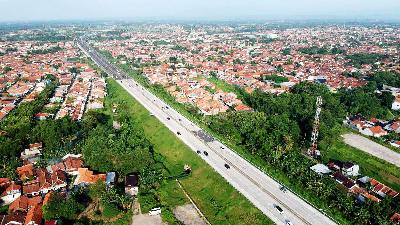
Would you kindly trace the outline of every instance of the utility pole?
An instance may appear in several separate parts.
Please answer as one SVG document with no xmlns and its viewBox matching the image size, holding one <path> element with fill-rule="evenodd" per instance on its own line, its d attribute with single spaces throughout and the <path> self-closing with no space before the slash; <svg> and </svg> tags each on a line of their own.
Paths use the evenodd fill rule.
<svg viewBox="0 0 400 225">
<path fill-rule="evenodd" d="M 311 137 L 311 145 L 307 152 L 308 155 L 313 157 L 314 158 L 320 158 L 321 155 L 319 150 L 317 150 L 318 140 L 319 131 L 320 121 L 320 115 L 322 103 L 322 97 L 320 96 L 318 96 L 316 102 L 316 111 L 314 119 L 313 129 Z"/>
</svg>

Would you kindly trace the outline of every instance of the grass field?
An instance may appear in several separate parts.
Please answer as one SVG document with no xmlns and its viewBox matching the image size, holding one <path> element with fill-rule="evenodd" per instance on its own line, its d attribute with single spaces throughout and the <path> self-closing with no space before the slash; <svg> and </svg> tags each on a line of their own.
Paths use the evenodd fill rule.
<svg viewBox="0 0 400 225">
<path fill-rule="evenodd" d="M 216 86 L 216 89 L 220 89 L 225 92 L 232 92 L 236 94 L 239 94 L 236 89 L 235 86 L 225 82 L 224 80 L 219 79 L 215 77 L 211 77 L 207 79 L 207 80 L 212 83 Z M 238 96 L 239 98 L 241 97 L 239 96 Z"/>
<path fill-rule="evenodd" d="M 342 140 L 338 140 L 329 147 L 324 151 L 322 153 L 324 162 L 327 162 L 331 159 L 346 161 L 352 161 L 360 166 L 360 173 L 376 179 L 381 182 L 389 186 L 397 191 L 400 191 L 400 168 L 396 167 L 396 166 L 361 151 L 346 144 Z"/>
<path fill-rule="evenodd" d="M 113 103 L 125 105 L 124 110 L 127 110 L 138 123 L 143 125 L 144 132 L 154 146 L 156 152 L 160 153 L 165 158 L 164 164 L 171 174 L 177 174 L 181 173 L 185 164 L 189 164 L 192 168 L 192 175 L 180 180 L 183 186 L 207 218 L 213 224 L 247 224 L 251 225 L 262 224 L 274 224 L 267 217 L 229 184 L 204 161 L 199 157 L 182 142 L 158 120 L 150 115 L 148 111 L 141 105 L 113 80 L 108 79 L 109 96 L 105 99 L 108 110 Z M 161 187 L 159 192 L 160 200 L 172 208 L 176 206 L 184 204 L 188 201 L 179 190 L 174 181 L 168 181 Z"/>
</svg>

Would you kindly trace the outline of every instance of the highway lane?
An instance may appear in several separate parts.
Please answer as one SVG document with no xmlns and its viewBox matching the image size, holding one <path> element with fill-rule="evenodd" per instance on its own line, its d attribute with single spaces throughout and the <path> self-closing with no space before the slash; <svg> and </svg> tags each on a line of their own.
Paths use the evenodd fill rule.
<svg viewBox="0 0 400 225">
<path fill-rule="evenodd" d="M 194 134 L 202 129 L 194 124 L 147 90 L 142 87 L 132 79 L 120 79 L 128 77 L 120 72 L 100 56 L 93 51 L 88 51 L 89 46 L 81 46 L 86 49 L 85 52 L 110 75 L 116 78 L 123 88 L 126 90 L 158 119 L 176 134 L 178 132 L 182 133 L 178 137 L 194 151 L 200 150 L 202 152 L 199 156 L 211 166 L 229 182 L 234 187 L 247 198 L 266 215 L 278 224 L 285 224 L 288 220 L 295 224 L 335 224 L 333 221 L 289 191 L 284 193 L 279 189 L 280 185 L 234 152 L 216 140 L 211 140 L 205 141 Z M 283 214 L 279 213 L 275 207 L 274 209 L 274 204 L 279 205 L 283 210 Z M 231 165 L 230 169 L 225 168 L 224 163 Z M 208 156 L 204 155 L 203 151 L 208 151 Z"/>
</svg>

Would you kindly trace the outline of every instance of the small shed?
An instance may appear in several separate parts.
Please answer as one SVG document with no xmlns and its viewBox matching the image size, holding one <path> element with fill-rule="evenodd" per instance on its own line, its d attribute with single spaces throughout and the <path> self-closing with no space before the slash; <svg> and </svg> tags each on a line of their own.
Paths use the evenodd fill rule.
<svg viewBox="0 0 400 225">
<path fill-rule="evenodd" d="M 116 173 L 114 172 L 107 172 L 106 177 L 106 185 L 110 187 L 114 186 L 115 185 L 116 177 Z"/>
<path fill-rule="evenodd" d="M 125 193 L 128 195 L 132 196 L 136 196 L 138 194 L 138 190 L 139 178 L 137 175 L 129 175 L 125 177 Z"/>
<path fill-rule="evenodd" d="M 311 167 L 310 168 L 310 169 L 319 174 L 328 174 L 332 172 L 326 165 L 322 164 L 317 164 Z"/>
</svg>

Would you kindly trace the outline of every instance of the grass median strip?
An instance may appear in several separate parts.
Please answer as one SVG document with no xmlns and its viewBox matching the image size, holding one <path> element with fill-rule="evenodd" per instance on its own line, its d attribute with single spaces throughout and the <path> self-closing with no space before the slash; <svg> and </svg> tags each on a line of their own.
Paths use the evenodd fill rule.
<svg viewBox="0 0 400 225">
<path fill-rule="evenodd" d="M 156 152 L 162 155 L 165 159 L 163 163 L 172 174 L 177 174 L 181 173 L 185 164 L 189 164 L 192 168 L 192 174 L 189 176 L 180 180 L 183 186 L 209 221 L 213 224 L 274 224 L 262 212 L 253 205 L 242 195 L 237 191 L 221 176 L 182 142 L 159 121 L 155 118 L 139 103 L 112 79 L 108 79 L 109 95 L 106 100 L 106 104 L 119 103 L 126 103 L 124 110 L 136 120 L 140 124 L 142 124 L 145 134 L 154 146 Z M 188 201 L 182 198 L 182 193 L 177 193 L 176 189 L 176 185 L 167 182 L 161 189 L 161 200 L 166 202 L 172 208 Z"/>
</svg>

